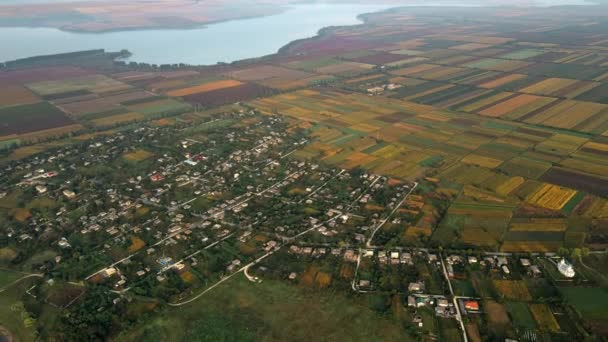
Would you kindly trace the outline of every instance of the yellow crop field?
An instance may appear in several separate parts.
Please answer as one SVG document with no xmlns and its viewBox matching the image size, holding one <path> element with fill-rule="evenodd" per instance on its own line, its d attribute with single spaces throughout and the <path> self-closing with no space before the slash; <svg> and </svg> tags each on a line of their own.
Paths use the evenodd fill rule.
<svg viewBox="0 0 608 342">
<path fill-rule="evenodd" d="M 219 81 L 208 83 L 203 84 L 192 87 L 174 90 L 167 93 L 167 95 L 172 96 L 184 96 L 201 93 L 205 93 L 209 91 L 233 87 L 243 84 L 243 83 L 238 81 L 232 80 L 222 80 L 224 81 Z"/>
<path fill-rule="evenodd" d="M 539 97 L 538 99 L 530 103 L 524 105 L 513 110 L 503 117 L 503 118 L 511 120 L 518 120 L 523 117 L 526 117 L 530 113 L 542 108 L 553 102 L 559 101 L 555 98 L 549 97 Z"/>
<path fill-rule="evenodd" d="M 567 110 L 561 112 L 542 122 L 542 124 L 549 126 L 563 128 L 572 128 L 599 112 L 608 108 L 608 105 L 596 103 L 573 101 L 575 103 Z"/>
<path fill-rule="evenodd" d="M 545 183 L 535 192 L 528 197 L 526 201 L 531 204 L 539 206 L 545 208 L 553 210 L 560 210 L 570 199 L 576 195 L 577 191 L 570 189 L 561 187 L 556 185 Z"/>
<path fill-rule="evenodd" d="M 524 88 L 520 90 L 521 92 L 542 95 L 551 95 L 556 92 L 562 89 L 572 85 L 580 81 L 577 80 L 560 78 L 548 78 Z"/>
<path fill-rule="evenodd" d="M 575 101 L 563 101 L 563 102 L 556 104 L 550 108 L 529 118 L 524 121 L 535 124 L 539 124 L 552 117 L 562 112 L 567 111 L 569 112 L 570 108 L 575 105 Z"/>
<path fill-rule="evenodd" d="M 596 142 L 588 142 L 582 147 L 586 148 L 595 149 L 595 150 L 604 151 L 608 152 L 608 144 Z"/>
<path fill-rule="evenodd" d="M 518 176 L 511 178 L 505 182 L 499 185 L 496 189 L 496 193 L 503 196 L 507 196 L 508 195 L 517 188 L 525 182 L 525 178 Z"/>
<path fill-rule="evenodd" d="M 608 173 L 608 164 L 603 164 L 599 162 L 588 161 L 576 158 L 568 158 L 559 163 L 563 165 L 563 166 L 577 170 L 587 173 L 594 174 L 605 178 Z"/>
<path fill-rule="evenodd" d="M 530 310 L 533 316 L 541 329 L 542 330 L 547 330 L 552 332 L 556 332 L 560 330 L 560 327 L 556 319 L 553 314 L 549 308 L 546 304 L 530 304 Z"/>
<path fill-rule="evenodd" d="M 567 223 L 565 219 L 557 218 L 533 218 L 527 222 L 523 222 L 511 223 L 509 230 L 512 231 L 533 231 L 556 232 L 561 232 L 567 230 Z"/>
<path fill-rule="evenodd" d="M 492 158 L 474 154 L 470 154 L 461 160 L 464 163 L 476 165 L 483 167 L 490 168 L 495 168 L 502 164 L 502 160 Z"/>
<path fill-rule="evenodd" d="M 491 88 L 495 88 L 511 82 L 519 80 L 524 78 L 528 76 L 524 74 L 510 74 L 505 76 L 504 76 L 491 81 L 486 82 L 479 85 L 479 87 L 491 89 Z"/>
<path fill-rule="evenodd" d="M 608 200 L 602 198 L 589 196 L 583 201 L 588 201 L 589 205 L 582 211 L 582 216 L 592 218 L 608 218 Z"/>
<path fill-rule="evenodd" d="M 494 117 L 499 117 L 511 112 L 521 107 L 538 100 L 542 97 L 527 94 L 523 94 L 515 97 L 502 102 L 498 103 L 491 107 L 481 111 L 480 114 L 487 116 Z"/>
<path fill-rule="evenodd" d="M 386 159 L 389 159 L 394 157 L 401 153 L 402 151 L 401 149 L 394 145 L 390 144 L 390 145 L 385 146 L 373 152 L 372 155 Z"/>
<path fill-rule="evenodd" d="M 494 279 L 493 283 L 495 287 L 505 298 L 523 301 L 529 301 L 533 299 L 524 281 L 518 280 L 502 280 Z"/>
<path fill-rule="evenodd" d="M 507 92 L 502 92 L 488 98 L 478 101 L 469 105 L 464 106 L 460 108 L 459 109 L 466 112 L 475 112 L 481 108 L 495 103 L 504 99 L 514 94 L 515 93 Z"/>
</svg>

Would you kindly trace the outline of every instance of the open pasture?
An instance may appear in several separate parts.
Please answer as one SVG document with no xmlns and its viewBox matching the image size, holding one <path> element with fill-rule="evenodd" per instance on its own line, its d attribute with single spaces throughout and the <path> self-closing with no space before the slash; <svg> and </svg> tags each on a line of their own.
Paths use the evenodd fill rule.
<svg viewBox="0 0 608 342">
<path fill-rule="evenodd" d="M 313 72 L 321 68 L 338 64 L 342 63 L 343 61 L 332 56 L 327 56 L 325 57 L 316 57 L 308 59 L 304 59 L 293 61 L 288 62 L 283 65 L 289 68 L 294 69 L 298 69 L 306 71 Z"/>
<path fill-rule="evenodd" d="M 507 72 L 511 72 L 525 67 L 530 65 L 530 63 L 524 61 L 512 60 L 493 58 L 483 58 L 476 61 L 463 64 L 466 67 L 486 70 Z"/>
<path fill-rule="evenodd" d="M 293 80 L 301 79 L 311 77 L 311 73 L 298 70 L 295 70 L 277 66 L 263 65 L 232 71 L 227 73 L 227 76 L 242 81 L 259 81 L 272 78 L 277 78 Z"/>
<path fill-rule="evenodd" d="M 540 49 L 535 49 L 530 48 L 526 49 L 523 49 L 510 52 L 499 56 L 499 58 L 521 60 L 528 59 L 541 55 L 545 53 L 545 51 Z"/>
<path fill-rule="evenodd" d="M 328 74 L 342 76 L 351 76 L 371 70 L 374 66 L 370 64 L 355 62 L 341 62 L 336 64 L 320 67 L 314 71 L 324 74 Z"/>
<path fill-rule="evenodd" d="M 509 231 L 513 232 L 516 231 L 520 231 L 524 232 L 531 231 L 554 232 L 563 232 L 568 228 L 566 220 L 561 218 L 531 218 L 529 219 L 516 219 L 512 220 L 509 227 Z"/>
<path fill-rule="evenodd" d="M 406 59 L 403 55 L 398 54 L 394 54 L 386 52 L 381 52 L 367 56 L 363 56 L 355 58 L 350 58 L 352 61 L 360 63 L 376 65 L 383 65 Z"/>
<path fill-rule="evenodd" d="M 94 93 L 101 93 L 129 89 L 131 86 L 115 80 L 103 75 L 89 75 L 73 78 L 69 78 L 58 80 L 51 80 L 29 83 L 26 86 L 35 93 L 41 96 L 56 96 L 62 94 L 67 94 L 82 91 Z"/>
</svg>

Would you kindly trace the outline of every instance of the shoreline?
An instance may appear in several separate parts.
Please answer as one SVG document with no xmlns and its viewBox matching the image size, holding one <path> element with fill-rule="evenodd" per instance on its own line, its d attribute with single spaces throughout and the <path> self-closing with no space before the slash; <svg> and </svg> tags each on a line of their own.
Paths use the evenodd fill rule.
<svg viewBox="0 0 608 342">
<path fill-rule="evenodd" d="M 234 60 L 229 62 L 217 61 L 211 64 L 195 64 L 175 62 L 173 64 L 185 64 L 190 67 L 203 68 L 221 65 L 232 65 L 247 64 L 264 60 L 276 57 L 288 56 L 290 48 L 304 42 L 325 37 L 333 30 L 348 27 L 353 27 L 368 24 L 370 16 L 400 8 L 406 8 L 414 10 L 433 8 L 439 6 L 434 4 L 418 5 L 407 5 L 405 6 L 397 4 L 393 5 L 387 4 L 384 9 L 380 9 L 370 12 L 364 12 L 359 14 L 354 18 L 360 22 L 347 25 L 331 25 L 320 28 L 314 35 L 307 37 L 289 41 L 280 47 L 275 51 L 268 54 Z M 0 25 L 0 29 L 4 28 L 47 29 L 56 30 L 72 34 L 83 35 L 100 35 L 121 32 L 153 31 L 157 30 L 186 31 L 205 29 L 211 25 L 242 20 L 247 20 L 274 16 L 284 14 L 300 4 L 291 4 L 286 6 L 278 6 L 277 11 L 271 14 L 248 16 L 224 20 L 213 21 L 203 24 L 186 25 L 178 27 L 174 26 L 167 26 L 161 27 L 113 29 L 97 31 L 86 31 L 46 26 L 4 26 Z M 458 9 L 474 7 L 490 9 L 519 8 L 554 8 L 579 6 L 586 7 L 590 6 L 599 7 L 608 7 L 606 4 L 598 3 L 589 1 L 589 4 L 580 4 L 560 5 L 542 6 L 538 5 L 528 6 L 514 6 L 510 5 L 494 6 L 472 5 L 471 4 L 458 6 L 446 6 L 447 9 L 451 8 Z M 141 61 L 137 61 L 137 56 L 132 60 L 127 60 L 127 62 L 132 62 L 148 64 L 160 64 Z M 17 59 L 18 60 L 52 55 L 56 54 L 50 54 L 46 55 L 34 55 Z M 66 53 L 80 52 L 86 50 L 74 50 Z M 115 52 L 106 49 L 106 51 Z M 126 49 L 130 51 L 128 47 Z"/>
<path fill-rule="evenodd" d="M 180 30 L 191 30 L 204 29 L 211 25 L 212 25 L 234 21 L 245 20 L 268 17 L 282 14 L 290 10 L 290 6 L 277 6 L 277 10 L 272 13 L 257 15 L 251 15 L 235 18 L 214 20 L 202 23 L 182 24 L 184 26 L 162 26 L 164 25 L 145 27 L 134 27 L 114 28 L 94 30 L 76 29 L 72 29 L 67 26 L 31 25 L 4 25 L 0 24 L 0 28 L 44 29 L 58 30 L 59 31 L 73 34 L 88 35 L 100 35 L 112 33 L 142 31 L 169 30 L 179 31 Z"/>
</svg>

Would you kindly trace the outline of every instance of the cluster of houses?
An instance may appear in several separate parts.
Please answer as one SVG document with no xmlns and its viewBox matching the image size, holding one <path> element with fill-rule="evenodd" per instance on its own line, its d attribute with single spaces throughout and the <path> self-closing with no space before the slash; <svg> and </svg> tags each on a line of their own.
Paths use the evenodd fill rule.
<svg viewBox="0 0 608 342">
<path fill-rule="evenodd" d="M 290 254 L 315 257 L 320 257 L 330 255 L 334 257 L 342 257 L 346 262 L 350 262 L 352 263 L 357 262 L 358 255 L 356 250 L 351 248 L 335 248 L 319 247 L 291 245 L 288 250 Z"/>
<path fill-rule="evenodd" d="M 415 310 L 426 307 L 432 307 L 434 310 L 436 316 L 444 318 L 452 318 L 456 316 L 457 312 L 455 307 L 453 303 L 443 296 L 439 296 L 416 294 L 412 294 L 407 297 L 407 306 Z M 414 323 L 418 324 L 418 326 L 422 327 L 422 321 L 419 315 L 414 315 Z"/>
<path fill-rule="evenodd" d="M 402 87 L 402 85 L 391 83 L 387 84 L 386 84 L 369 88 L 368 87 L 367 92 L 371 95 L 377 95 L 381 94 L 385 91 L 387 90 L 389 91 L 398 89 Z"/>
</svg>

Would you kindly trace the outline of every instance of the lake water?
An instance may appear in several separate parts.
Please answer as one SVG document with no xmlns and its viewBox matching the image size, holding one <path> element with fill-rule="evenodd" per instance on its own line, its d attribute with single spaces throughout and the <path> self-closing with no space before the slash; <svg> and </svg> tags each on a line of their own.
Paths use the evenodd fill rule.
<svg viewBox="0 0 608 342">
<path fill-rule="evenodd" d="M 283 46 L 294 40 L 315 36 L 321 28 L 329 26 L 352 25 L 360 23 L 358 15 L 382 10 L 391 7 L 387 5 L 297 5 L 280 14 L 264 17 L 223 22 L 196 29 L 150 30 L 142 30 L 102 33 L 79 33 L 67 32 L 52 28 L 29 28 L 18 27 L 0 28 L 0 62 L 35 56 L 102 48 L 108 51 L 118 51 L 126 48 L 133 53 L 131 60 L 135 61 L 159 64 L 180 63 L 205 65 L 263 56 L 274 53 Z M 584 4 L 586 0 L 536 0 L 538 5 Z M 444 3 L 423 3 L 427 6 L 456 5 L 451 0 Z M 47 0 L 27 0 L 37 2 L 54 2 Z M 10 2 L 14 0 L 0 0 L 0 4 Z M 468 6 L 475 6 L 474 1 Z"/>
<path fill-rule="evenodd" d="M 196 29 L 142 30 L 102 33 L 73 33 L 51 28 L 0 28 L 0 60 L 5 61 L 34 56 L 100 48 L 112 51 L 127 49 L 133 53 L 131 60 L 159 64 L 169 63 L 212 64 L 262 56 L 273 53 L 288 43 L 294 40 L 315 36 L 321 28 L 334 25 L 351 25 L 359 23 L 358 15 L 389 8 L 385 5 L 298 5 L 280 14 L 270 16 L 223 22 Z"/>
</svg>

